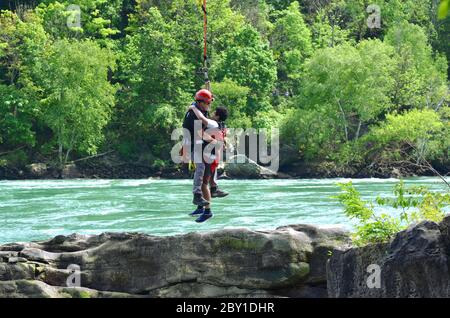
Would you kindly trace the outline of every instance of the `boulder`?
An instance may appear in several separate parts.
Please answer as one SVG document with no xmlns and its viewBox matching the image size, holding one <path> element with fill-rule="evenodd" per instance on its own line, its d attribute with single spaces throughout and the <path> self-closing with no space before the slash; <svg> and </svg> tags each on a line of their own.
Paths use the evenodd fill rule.
<svg viewBox="0 0 450 318">
<path fill-rule="evenodd" d="M 78 168 L 75 164 L 69 164 L 63 167 L 61 174 L 62 178 L 67 179 L 71 179 L 78 178 L 82 177 L 82 175 Z"/>
<path fill-rule="evenodd" d="M 280 227 L 273 231 L 253 231 L 246 229 L 233 229 L 202 233 L 194 233 L 169 237 L 158 237 L 135 233 L 108 233 L 92 236 L 80 235 L 60 236 L 48 241 L 18 244 L 10 244 L 0 247 L 3 255 L 20 257 L 27 262 L 0 263 L 0 297 L 26 297 L 29 290 L 29 297 L 77 297 L 65 291 L 67 279 L 74 273 L 68 269 L 73 264 L 79 266 L 80 288 L 88 289 L 88 297 L 143 297 L 326 297 L 326 262 L 331 250 L 343 248 L 349 244 L 348 235 L 341 229 L 325 229 L 303 225 Z M 22 281 L 37 282 L 37 285 L 28 285 Z M 14 248 L 10 253 L 6 247 Z"/>
<path fill-rule="evenodd" d="M 141 298 L 141 295 L 132 295 L 123 293 L 101 292 L 85 288 L 72 288 L 52 286 L 40 281 L 34 280 L 19 280 L 15 281 L 0 281 L 0 296 L 3 298 Z"/>
<path fill-rule="evenodd" d="M 27 166 L 26 167 L 28 172 L 34 177 L 41 177 L 46 175 L 48 169 L 46 164 L 42 163 L 34 163 Z"/>
<path fill-rule="evenodd" d="M 0 263 L 0 281 L 20 280 L 23 279 L 35 279 L 35 265 L 30 263 L 8 263 Z"/>
<path fill-rule="evenodd" d="M 441 224 L 430 222 L 423 222 L 397 234 L 391 242 L 384 244 L 371 245 L 365 247 L 334 251 L 327 267 L 328 287 L 328 293 L 330 297 L 369 297 L 423 298 L 450 297 L 449 249 L 450 238 L 449 234 L 450 222 L 450 217 L 446 217 Z"/>
<path fill-rule="evenodd" d="M 0 281 L 0 297 L 5 298 L 58 298 L 59 295 L 56 288 L 39 281 L 31 280 L 25 280 L 21 280 L 7 281 Z"/>
<path fill-rule="evenodd" d="M 230 158 L 227 161 L 224 168 L 224 172 L 228 177 L 233 178 L 257 179 L 268 178 L 272 177 L 277 176 L 277 174 L 264 167 L 259 165 L 259 164 L 243 155 L 238 155 Z"/>
<path fill-rule="evenodd" d="M 8 263 L 23 263 L 28 261 L 28 260 L 22 257 L 11 257 L 8 259 Z"/>
</svg>

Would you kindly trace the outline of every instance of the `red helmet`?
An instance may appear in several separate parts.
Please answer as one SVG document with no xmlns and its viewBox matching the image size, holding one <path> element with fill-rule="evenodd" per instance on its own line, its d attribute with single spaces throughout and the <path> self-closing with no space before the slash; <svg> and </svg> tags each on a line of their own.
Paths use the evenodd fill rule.
<svg viewBox="0 0 450 318">
<path fill-rule="evenodd" d="M 207 103 L 211 103 L 214 99 L 213 95 L 212 94 L 209 90 L 203 89 L 199 91 L 198 91 L 195 96 L 195 100 L 198 101 L 206 102 Z"/>
</svg>

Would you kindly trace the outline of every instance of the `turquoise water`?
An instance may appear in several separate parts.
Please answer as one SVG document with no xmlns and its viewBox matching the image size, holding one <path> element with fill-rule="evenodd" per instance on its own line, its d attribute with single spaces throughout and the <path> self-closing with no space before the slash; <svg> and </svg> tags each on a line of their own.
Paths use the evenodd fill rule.
<svg viewBox="0 0 450 318">
<path fill-rule="evenodd" d="M 342 208 L 331 196 L 340 192 L 335 182 L 344 182 L 350 179 L 271 180 L 225 180 L 219 182 L 222 188 L 230 192 L 230 197 L 214 200 L 213 209 L 216 217 L 203 224 L 198 224 L 187 214 L 194 209 L 191 203 L 191 180 L 153 180 L 66 180 L 0 181 L 0 243 L 46 239 L 62 234 L 70 234 L 76 232 L 86 234 L 96 234 L 104 232 L 142 232 L 155 235 L 171 235 L 197 231 L 205 231 L 227 228 L 273 229 L 279 226 L 303 223 L 321 225 L 339 225 L 350 228 L 352 223 L 344 216 Z M 389 195 L 392 188 L 399 180 L 393 179 L 358 179 L 352 181 L 365 198 L 374 198 L 379 195 Z M 439 178 L 414 178 L 407 180 L 407 184 L 426 185 L 437 191 L 446 191 L 446 187 Z"/>
</svg>

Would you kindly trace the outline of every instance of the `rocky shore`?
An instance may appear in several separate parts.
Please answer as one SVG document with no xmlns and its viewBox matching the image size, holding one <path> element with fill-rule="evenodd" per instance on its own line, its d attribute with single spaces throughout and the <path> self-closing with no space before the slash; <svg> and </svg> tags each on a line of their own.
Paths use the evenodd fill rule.
<svg viewBox="0 0 450 318">
<path fill-rule="evenodd" d="M 96 236 L 76 235 L 58 236 L 48 241 L 25 243 L 13 243 L 0 246 L 0 297 L 104 298 L 113 297 L 161 297 L 165 298 L 176 297 L 190 298 L 201 297 L 251 297 L 266 298 L 283 297 L 306 298 L 349 297 L 450 297 L 450 215 L 440 225 L 432 222 L 423 222 L 397 234 L 391 242 L 358 248 L 352 247 L 348 234 L 340 228 L 321 228 L 308 225 L 295 225 L 282 227 L 272 231 L 251 231 L 247 229 L 224 230 L 205 233 L 193 233 L 170 237 L 158 237 L 135 233 L 106 233 Z"/>
<path fill-rule="evenodd" d="M 34 163 L 21 167 L 0 166 L 0 180 L 58 179 L 73 179 L 77 178 L 96 179 L 144 179 L 149 178 L 176 179 L 189 179 L 191 175 L 186 166 L 181 165 L 158 168 L 143 164 L 119 162 L 114 163 L 103 160 L 95 160 L 93 161 L 67 165 L 61 170 L 44 163 Z M 302 178 L 335 178 L 339 177 L 348 178 L 398 178 L 422 176 L 436 176 L 435 173 L 425 168 L 409 170 L 394 167 L 382 170 L 360 169 L 340 169 L 329 163 L 304 164 L 281 166 L 279 171 L 275 174 L 267 173 L 268 169 L 253 162 L 248 162 L 244 164 L 229 164 L 219 169 L 219 173 L 225 178 L 234 179 L 279 179 Z M 448 175 L 446 168 L 438 171 L 443 175 Z"/>
<path fill-rule="evenodd" d="M 226 230 L 169 237 L 158 237 L 132 233 L 107 233 L 97 236 L 85 236 L 81 235 L 59 236 L 49 241 L 28 243 L 17 243 L 0 246 L 0 297 L 83 297 L 87 298 L 106 297 L 327 297 L 326 263 L 332 250 L 345 248 L 350 243 L 347 234 L 339 228 L 323 229 L 306 225 L 286 226 L 273 231 L 252 231 L 244 229 Z M 79 268 L 79 287 L 68 284 L 76 273 L 74 266 Z"/>
</svg>

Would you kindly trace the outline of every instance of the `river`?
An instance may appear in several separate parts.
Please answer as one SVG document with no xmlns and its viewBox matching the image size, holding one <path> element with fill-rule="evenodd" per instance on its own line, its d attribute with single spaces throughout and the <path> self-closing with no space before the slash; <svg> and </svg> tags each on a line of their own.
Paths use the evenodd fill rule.
<svg viewBox="0 0 450 318">
<path fill-rule="evenodd" d="M 62 234 L 67 235 L 75 232 L 83 234 L 98 234 L 104 232 L 141 232 L 154 235 L 169 235 L 228 228 L 274 229 L 279 226 L 293 224 L 340 225 L 350 229 L 352 224 L 343 213 L 343 209 L 336 200 L 330 197 L 340 192 L 336 184 L 350 179 L 261 180 L 226 180 L 220 181 L 221 188 L 231 193 L 228 197 L 214 200 L 213 210 L 215 217 L 203 224 L 198 224 L 187 214 L 195 208 L 191 203 L 191 180 L 148 180 L 43 180 L 21 181 L 0 181 L 0 243 L 47 239 Z M 355 179 L 354 184 L 365 199 L 372 199 L 379 195 L 389 196 L 393 186 L 399 181 L 395 179 Z M 405 180 L 408 185 L 426 185 L 437 191 L 446 191 L 446 187 L 439 178 L 411 178 Z"/>
</svg>

